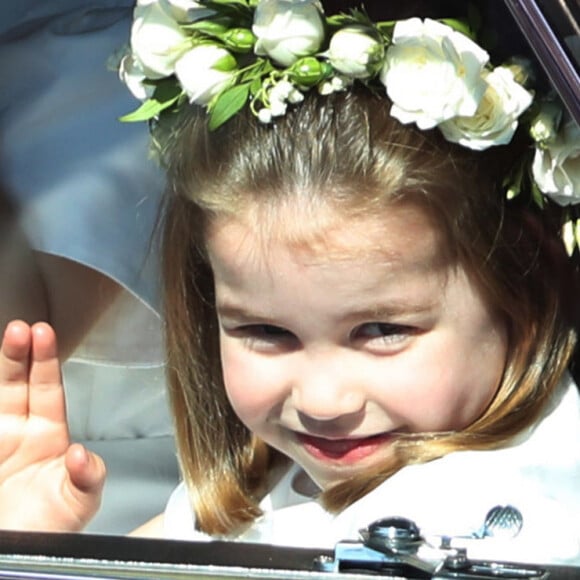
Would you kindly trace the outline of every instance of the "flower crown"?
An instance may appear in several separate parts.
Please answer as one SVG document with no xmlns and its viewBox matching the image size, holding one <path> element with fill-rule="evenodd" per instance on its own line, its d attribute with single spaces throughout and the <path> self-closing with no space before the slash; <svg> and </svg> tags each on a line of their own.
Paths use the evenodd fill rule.
<svg viewBox="0 0 580 580">
<path fill-rule="evenodd" d="M 423 130 L 438 128 L 447 140 L 477 151 L 509 143 L 519 125 L 526 125 L 533 143 L 529 156 L 505 180 L 507 198 L 517 196 L 526 182 L 540 208 L 550 199 L 565 207 L 563 235 L 569 254 L 580 247 L 580 205 L 580 129 L 573 119 L 567 119 L 556 96 L 536 96 L 528 84 L 533 75 L 528 62 L 514 59 L 494 68 L 486 51 L 474 41 L 475 32 L 467 23 L 456 20 L 411 19 L 373 23 L 362 9 L 354 9 L 348 14 L 325 16 L 320 0 L 136 0 L 129 52 L 121 60 L 119 71 L 122 80 L 142 104 L 136 111 L 122 117 L 122 121 L 153 121 L 187 101 L 206 107 L 210 130 L 220 127 L 246 105 L 263 122 L 269 124 L 303 99 L 306 91 L 315 90 L 322 94 L 346 90 L 357 81 L 387 94 L 392 103 L 390 114 L 404 124 L 414 123 Z"/>
</svg>

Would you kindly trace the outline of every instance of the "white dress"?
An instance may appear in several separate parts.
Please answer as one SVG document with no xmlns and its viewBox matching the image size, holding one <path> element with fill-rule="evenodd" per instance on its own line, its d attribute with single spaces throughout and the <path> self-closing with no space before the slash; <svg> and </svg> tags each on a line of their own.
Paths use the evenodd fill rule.
<svg viewBox="0 0 580 580">
<path fill-rule="evenodd" d="M 359 530 L 384 517 L 400 516 L 414 520 L 424 536 L 468 536 L 479 531 L 490 507 L 513 505 L 523 514 L 523 528 L 513 539 L 455 539 L 453 545 L 465 545 L 472 558 L 492 558 L 522 562 L 580 564 L 580 395 L 571 378 L 567 376 L 550 407 L 536 425 L 524 433 L 510 446 L 498 450 L 457 452 L 429 463 L 406 467 L 338 515 L 328 514 L 316 500 L 298 494 L 291 485 L 299 470 L 295 464 L 262 502 L 264 516 L 234 540 L 298 547 L 332 548 L 336 542 L 347 539 L 357 540 Z M 194 530 L 194 521 L 184 485 L 180 483 L 166 507 L 164 524 L 167 537 L 202 541 L 210 538 Z"/>
<path fill-rule="evenodd" d="M 148 156 L 148 131 L 145 124 L 120 124 L 118 117 L 139 105 L 119 80 L 114 69 L 115 55 L 129 39 L 133 0 L 6 0 L 0 4 L 0 63 L 3 67 L 0 94 L 0 175 L 18 212 L 20 225 L 34 250 L 72 260 L 97 271 L 117 282 L 123 289 L 113 305 L 95 325 L 63 367 L 71 436 L 101 454 L 107 463 L 108 473 L 102 508 L 87 530 L 92 532 L 125 533 L 161 512 L 179 477 L 165 390 L 159 300 L 159 277 L 156 247 L 151 241 L 163 186 L 162 172 Z"/>
</svg>

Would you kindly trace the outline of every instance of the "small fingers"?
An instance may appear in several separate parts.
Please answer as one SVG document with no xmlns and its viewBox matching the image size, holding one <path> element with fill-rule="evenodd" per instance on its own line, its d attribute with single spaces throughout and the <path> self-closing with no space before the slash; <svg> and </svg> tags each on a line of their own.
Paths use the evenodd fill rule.
<svg viewBox="0 0 580 580">
<path fill-rule="evenodd" d="M 29 414 L 47 419 L 56 422 L 66 422 L 66 416 L 65 399 L 58 353 L 56 335 L 51 326 L 45 323 L 37 323 L 32 326 L 31 332 L 32 336 L 32 353 L 30 363 L 29 386 Z"/>
<path fill-rule="evenodd" d="M 28 416 L 28 385 L 32 344 L 32 335 L 30 326 L 23 321 L 17 320 L 9 323 L 5 330 L 0 349 L 0 414 L 22 416 Z"/>
<path fill-rule="evenodd" d="M 32 415 L 38 416 L 57 422 L 64 422 L 66 418 L 64 395 L 55 332 L 47 323 L 36 323 L 31 327 L 25 322 L 18 320 L 7 325 L 0 349 L 0 414 L 25 417 Z"/>
<path fill-rule="evenodd" d="M 30 372 L 30 382 L 49 384 L 61 381 L 56 335 L 50 324 L 40 322 L 33 325 L 31 329 L 32 337 L 32 356 Z"/>
<path fill-rule="evenodd" d="M 25 322 L 16 320 L 9 323 L 5 329 L 0 352 L 0 381 L 5 382 L 27 382 L 29 369 L 29 361 L 32 343 L 31 330 L 30 326 Z"/>
</svg>

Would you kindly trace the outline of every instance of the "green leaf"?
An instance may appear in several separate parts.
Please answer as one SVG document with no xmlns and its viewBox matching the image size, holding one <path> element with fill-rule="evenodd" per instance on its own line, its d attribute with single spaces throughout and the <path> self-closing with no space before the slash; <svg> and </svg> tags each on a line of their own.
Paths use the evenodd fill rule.
<svg viewBox="0 0 580 580">
<path fill-rule="evenodd" d="M 153 100 L 144 101 L 141 106 L 132 112 L 124 115 L 117 119 L 121 122 L 138 122 L 147 121 L 155 117 L 163 110 L 158 102 Z"/>
<path fill-rule="evenodd" d="M 396 24 L 396 21 L 384 21 L 376 23 L 376 27 L 383 36 L 387 38 L 390 43 L 390 39 L 391 40 L 394 28 Z"/>
<path fill-rule="evenodd" d="M 222 92 L 212 104 L 210 112 L 209 127 L 211 132 L 223 124 L 241 110 L 246 103 L 249 97 L 249 92 L 250 86 L 248 82 L 244 84 L 237 85 Z"/>
<path fill-rule="evenodd" d="M 154 99 L 150 99 L 146 101 L 136 110 L 123 116 L 119 117 L 119 121 L 124 122 L 136 122 L 147 121 L 159 115 L 164 110 L 172 106 L 177 101 L 179 97 L 167 101 L 161 102 Z"/>
<path fill-rule="evenodd" d="M 119 118 L 120 122 L 136 122 L 147 121 L 158 116 L 161 112 L 175 104 L 183 94 L 183 91 L 174 79 L 163 79 L 157 84 L 152 97 L 144 102 L 138 109 Z"/>
<path fill-rule="evenodd" d="M 375 26 L 373 22 L 364 9 L 365 8 L 353 8 L 351 12 L 354 23 L 371 27 Z"/>
<path fill-rule="evenodd" d="M 536 183 L 532 179 L 531 188 L 531 192 L 533 201 L 537 204 L 540 209 L 544 208 L 545 202 L 544 196 L 539 188 Z"/>
<path fill-rule="evenodd" d="M 237 26 L 244 27 L 251 27 L 253 20 L 253 8 L 249 5 L 247 0 L 204 0 L 202 3 L 204 7 L 214 11 L 219 15 L 224 17 L 233 19 Z"/>
<path fill-rule="evenodd" d="M 328 16 L 326 18 L 326 25 L 332 28 L 336 27 L 340 27 L 344 25 L 348 17 L 346 15 L 342 14 L 338 14 L 334 15 Z"/>
<path fill-rule="evenodd" d="M 152 98 L 160 102 L 163 102 L 171 100 L 173 101 L 183 94 L 183 90 L 177 81 L 175 77 L 167 77 L 156 82 L 156 86 Z"/>
<path fill-rule="evenodd" d="M 353 8 L 348 12 L 341 12 L 337 14 L 328 16 L 326 18 L 327 25 L 331 28 L 340 28 L 352 25 L 362 25 L 373 28 L 375 24 L 370 18 L 364 8 Z"/>
<path fill-rule="evenodd" d="M 444 24 L 450 27 L 454 30 L 461 33 L 471 39 L 475 41 L 475 34 L 472 28 L 468 22 L 464 20 L 449 18 L 451 19 L 440 19 L 439 21 Z"/>
<path fill-rule="evenodd" d="M 274 67 L 268 59 L 262 58 L 258 58 L 252 65 L 240 70 L 239 79 L 240 83 L 249 82 L 255 79 L 264 77 L 274 70 Z"/>
<path fill-rule="evenodd" d="M 260 90 L 262 87 L 263 81 L 261 77 L 257 77 L 249 82 L 250 91 L 251 95 L 255 96 Z"/>
</svg>

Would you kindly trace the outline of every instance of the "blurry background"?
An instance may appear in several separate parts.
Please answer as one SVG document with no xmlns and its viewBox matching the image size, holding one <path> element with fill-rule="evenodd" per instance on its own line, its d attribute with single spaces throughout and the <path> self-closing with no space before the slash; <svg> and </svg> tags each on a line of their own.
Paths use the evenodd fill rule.
<svg viewBox="0 0 580 580">
<path fill-rule="evenodd" d="M 148 131 L 146 125 L 121 124 L 116 118 L 134 109 L 138 104 L 118 79 L 114 69 L 120 52 L 129 37 L 133 3 L 129 0 L 4 0 L 0 5 L 0 220 L 0 323 L 13 319 L 46 320 L 55 326 L 61 347 L 71 436 L 104 456 L 109 472 L 102 509 L 87 531 L 123 534 L 163 510 L 168 495 L 178 479 L 171 424 L 165 395 L 156 240 L 153 235 L 163 183 L 161 172 L 148 157 Z"/>
</svg>

